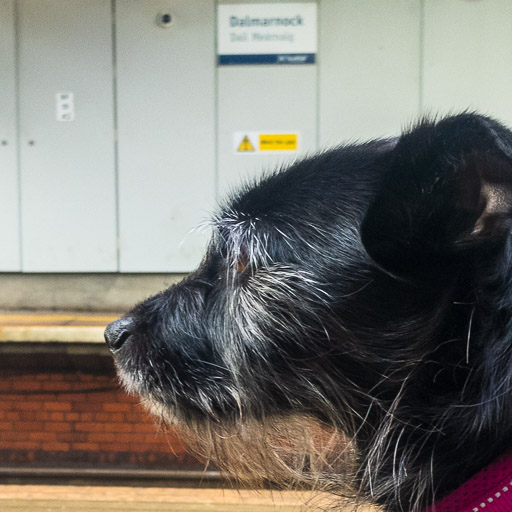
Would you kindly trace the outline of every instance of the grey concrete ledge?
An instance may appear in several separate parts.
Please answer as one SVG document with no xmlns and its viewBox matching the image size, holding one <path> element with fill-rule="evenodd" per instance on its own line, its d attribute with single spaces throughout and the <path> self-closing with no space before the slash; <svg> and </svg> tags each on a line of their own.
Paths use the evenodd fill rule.
<svg viewBox="0 0 512 512">
<path fill-rule="evenodd" d="M 132 308 L 135 304 L 183 279 L 186 274 L 125 274 L 113 273 L 91 274 L 82 274 L 0 273 L 0 310 L 66 311 L 107 312 L 114 312 L 125 311 Z"/>
</svg>

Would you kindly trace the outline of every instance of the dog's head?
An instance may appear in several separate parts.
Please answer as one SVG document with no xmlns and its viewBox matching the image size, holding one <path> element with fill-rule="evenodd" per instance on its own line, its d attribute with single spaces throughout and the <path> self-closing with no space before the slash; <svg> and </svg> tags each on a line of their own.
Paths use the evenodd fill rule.
<svg viewBox="0 0 512 512">
<path fill-rule="evenodd" d="M 308 475 L 336 491 L 347 463 L 357 490 L 392 509 L 416 509 L 454 487 L 510 443 L 512 426 L 510 323 L 512 266 L 510 236 L 512 204 L 512 133 L 492 119 L 464 113 L 438 122 L 424 121 L 398 138 L 340 147 L 305 160 L 267 176 L 233 196 L 212 220 L 213 236 L 201 266 L 184 281 L 136 306 L 130 313 L 107 328 L 106 334 L 121 380 L 129 392 L 139 394 L 154 411 L 196 433 L 196 442 L 209 447 L 214 456 L 273 479 L 284 468 L 296 477 Z M 289 453 L 306 445 L 313 450 L 294 458 Z"/>
</svg>

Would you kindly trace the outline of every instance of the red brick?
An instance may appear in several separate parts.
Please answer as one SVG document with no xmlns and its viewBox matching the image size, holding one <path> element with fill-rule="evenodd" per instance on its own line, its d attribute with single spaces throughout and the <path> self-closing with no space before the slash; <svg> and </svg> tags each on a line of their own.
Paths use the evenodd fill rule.
<svg viewBox="0 0 512 512">
<path fill-rule="evenodd" d="M 42 421 L 51 419 L 50 418 L 50 414 L 49 412 L 41 411 L 23 411 L 18 413 L 19 415 L 19 419 L 23 421 L 32 421 L 37 420 Z"/>
<path fill-rule="evenodd" d="M 94 402 L 92 403 L 84 401 L 81 402 L 77 401 L 72 403 L 71 411 L 76 412 L 102 412 L 104 404 L 100 402 Z"/>
<path fill-rule="evenodd" d="M 130 446 L 126 444 L 109 444 L 108 447 L 108 452 L 130 452 L 132 451 Z"/>
<path fill-rule="evenodd" d="M 60 392 L 59 391 L 57 400 L 60 402 L 69 403 L 71 404 L 75 402 L 86 402 L 84 397 L 86 396 L 84 394 L 79 392 L 75 393 Z"/>
<path fill-rule="evenodd" d="M 10 411 L 14 406 L 14 400 L 7 400 L 6 395 L 2 395 L 1 397 L 0 395 L 0 410 L 3 411 Z"/>
<path fill-rule="evenodd" d="M 132 432 L 134 427 L 132 424 L 124 423 L 105 423 L 104 426 L 103 430 L 106 432 L 114 432 L 123 433 Z"/>
<path fill-rule="evenodd" d="M 66 413 L 65 416 L 65 420 L 70 421 L 75 421 L 79 420 L 79 413 L 73 412 L 71 413 Z"/>
<path fill-rule="evenodd" d="M 97 380 L 97 376 L 91 375 L 92 374 L 79 373 L 78 376 L 81 381 L 85 381 L 88 382 L 92 381 Z M 75 377 L 76 379 L 76 374 Z"/>
<path fill-rule="evenodd" d="M 6 399 L 4 395 L 2 398 L 2 400 L 0 400 L 0 410 L 5 411 L 9 411 L 13 409 L 14 407 L 14 402 Z"/>
<path fill-rule="evenodd" d="M 3 393 L 1 397 L 0 396 L 1 400 L 0 404 L 2 404 L 5 402 L 14 402 L 14 404 L 16 404 L 21 400 L 26 400 L 27 397 L 23 397 L 19 394 L 13 393 Z M 5 410 L 4 406 L 0 406 L 0 409 Z M 31 397 L 32 400 L 36 397 Z"/>
<path fill-rule="evenodd" d="M 21 399 L 14 404 L 14 408 L 15 410 L 24 411 L 37 411 L 42 409 L 44 404 L 42 402 L 34 401 L 28 401 Z"/>
<path fill-rule="evenodd" d="M 20 391 L 39 391 L 43 388 L 40 382 L 31 380 L 32 381 L 26 382 L 20 381 L 13 383 L 12 388 L 13 390 Z"/>
<path fill-rule="evenodd" d="M 104 403 L 103 406 L 103 410 L 107 412 L 128 412 L 132 410 L 132 405 L 128 403 Z"/>
<path fill-rule="evenodd" d="M 58 432 L 70 432 L 72 429 L 72 424 L 67 422 L 46 422 L 44 428 L 45 431 Z"/>
<path fill-rule="evenodd" d="M 122 451 L 135 452 L 150 452 L 154 450 L 154 446 L 143 443 L 133 443 L 135 444 L 126 445 Z"/>
<path fill-rule="evenodd" d="M 93 451 L 97 451 L 100 449 L 100 445 L 96 443 L 75 443 L 70 447 L 74 450 Z"/>
<path fill-rule="evenodd" d="M 125 420 L 132 423 L 142 423 L 140 422 L 149 423 L 153 423 L 152 419 L 150 420 L 146 418 L 144 414 L 135 413 L 131 412 L 133 413 L 125 413 Z"/>
<path fill-rule="evenodd" d="M 107 424 L 103 423 L 98 423 L 88 422 L 84 423 L 83 422 L 79 423 L 75 423 L 74 426 L 75 430 L 78 431 L 101 432 L 102 432 Z"/>
<path fill-rule="evenodd" d="M 91 422 L 95 419 L 93 413 L 81 413 L 80 416 L 80 421 L 85 422 Z"/>
<path fill-rule="evenodd" d="M 52 432 L 28 432 L 27 435 L 29 440 L 36 441 L 56 441 L 57 437 L 56 438 L 56 433 Z"/>
<path fill-rule="evenodd" d="M 112 441 L 118 444 L 123 444 L 127 445 L 131 443 L 140 443 L 144 442 L 144 437 L 139 434 L 131 433 L 122 433 L 120 434 L 115 434 L 115 439 Z"/>
<path fill-rule="evenodd" d="M 53 421 L 64 421 L 65 419 L 65 413 L 61 412 L 53 412 L 49 413 L 49 419 Z"/>
<path fill-rule="evenodd" d="M 104 392 L 84 393 L 84 399 L 91 402 L 95 401 L 99 401 L 103 403 L 112 403 L 117 401 L 120 392 L 114 391 L 110 391 L 108 392 Z"/>
<path fill-rule="evenodd" d="M 71 409 L 71 404 L 67 402 L 50 402 L 50 401 L 44 403 L 44 409 L 50 411 L 70 411 Z"/>
<path fill-rule="evenodd" d="M 15 431 L 26 432 L 40 431 L 44 430 L 43 427 L 43 423 L 39 421 L 21 421 L 15 423 Z"/>
<path fill-rule="evenodd" d="M 14 441 L 27 441 L 28 439 L 28 432 L 20 432 L 14 431 L 13 433 L 12 431 L 11 439 Z"/>
<path fill-rule="evenodd" d="M 106 443 L 110 443 L 118 440 L 118 435 L 117 435 L 113 433 L 88 433 L 87 435 L 87 439 L 92 442 Z"/>
<path fill-rule="evenodd" d="M 124 422 L 125 420 L 124 416 L 126 416 L 122 413 L 97 413 L 93 416 L 96 421 L 107 422 Z"/>
<path fill-rule="evenodd" d="M 58 441 L 63 442 L 88 442 L 90 433 L 85 432 L 57 432 L 56 435 Z"/>
<path fill-rule="evenodd" d="M 47 451 L 69 451 L 70 447 L 70 443 L 52 442 L 46 442 L 48 443 L 43 443 L 41 446 L 42 450 Z"/>
<path fill-rule="evenodd" d="M 17 450 L 17 449 L 26 450 L 34 450 L 40 448 L 40 443 L 36 442 L 29 442 L 25 441 L 21 442 L 9 441 L 0 441 L 0 449 Z"/>
<path fill-rule="evenodd" d="M 20 418 L 20 414 L 19 412 L 5 411 L 1 411 L 0 409 L 0 421 L 9 420 L 16 420 Z"/>
<path fill-rule="evenodd" d="M 42 383 L 42 389 L 45 390 L 58 392 L 63 391 L 68 391 L 74 389 L 73 383 L 64 381 L 49 381 L 51 382 L 46 382 Z"/>
</svg>

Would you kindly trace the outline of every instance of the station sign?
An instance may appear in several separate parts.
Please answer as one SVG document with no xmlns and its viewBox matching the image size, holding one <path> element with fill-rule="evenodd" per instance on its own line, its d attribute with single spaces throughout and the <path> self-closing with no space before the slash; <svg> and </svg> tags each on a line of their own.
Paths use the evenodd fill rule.
<svg viewBox="0 0 512 512">
<path fill-rule="evenodd" d="M 288 3 L 228 4 L 221 4 L 217 6 L 217 41 L 218 65 L 230 65 L 273 64 L 282 65 L 305 64 L 312 64 L 316 63 L 317 43 L 317 4 L 312 2 L 304 3 Z"/>
</svg>

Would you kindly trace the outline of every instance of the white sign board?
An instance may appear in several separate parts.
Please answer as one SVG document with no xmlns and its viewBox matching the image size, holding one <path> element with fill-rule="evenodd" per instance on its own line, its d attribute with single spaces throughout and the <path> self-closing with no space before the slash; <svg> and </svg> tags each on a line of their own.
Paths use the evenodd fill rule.
<svg viewBox="0 0 512 512">
<path fill-rule="evenodd" d="M 217 19 L 218 65 L 263 64 L 314 64 L 316 60 L 317 44 L 317 3 L 261 3 L 259 4 L 224 4 L 218 5 Z"/>
</svg>

